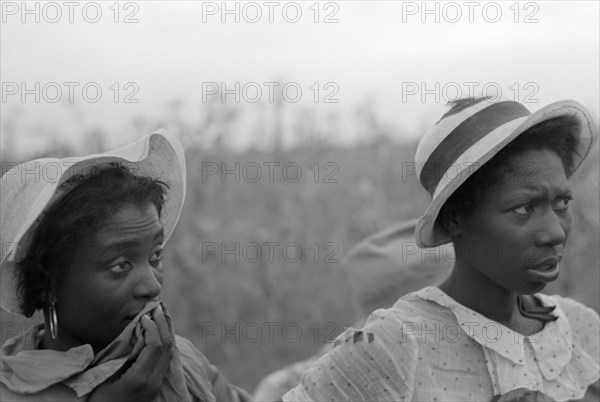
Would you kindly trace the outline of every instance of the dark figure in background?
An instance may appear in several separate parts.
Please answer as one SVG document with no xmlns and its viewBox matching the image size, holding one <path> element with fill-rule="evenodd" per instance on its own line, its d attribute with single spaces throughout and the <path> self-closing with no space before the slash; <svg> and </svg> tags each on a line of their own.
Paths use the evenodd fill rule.
<svg viewBox="0 0 600 402">
<path fill-rule="evenodd" d="M 421 251 L 414 241 L 414 234 L 416 219 L 410 219 L 399 223 L 383 231 L 370 236 L 353 247 L 343 259 L 342 266 L 345 271 L 355 305 L 356 316 L 354 326 L 362 327 L 370 313 L 380 308 L 387 308 L 393 305 L 400 296 L 440 282 L 449 274 L 455 257 L 452 244 L 445 244 L 435 250 Z M 254 392 L 254 398 L 258 401 L 281 401 L 284 394 L 300 382 L 302 373 L 331 349 L 334 343 L 326 343 L 317 354 L 305 360 L 299 361 L 267 375 L 260 382 Z"/>
</svg>

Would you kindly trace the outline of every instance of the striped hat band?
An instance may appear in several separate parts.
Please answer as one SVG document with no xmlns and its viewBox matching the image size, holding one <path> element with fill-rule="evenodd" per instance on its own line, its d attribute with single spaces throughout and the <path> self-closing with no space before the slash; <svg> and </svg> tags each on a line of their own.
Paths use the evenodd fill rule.
<svg viewBox="0 0 600 402">
<path fill-rule="evenodd" d="M 456 108 L 442 117 L 432 129 L 447 131 L 453 120 L 459 124 L 447 135 L 441 136 L 440 141 L 436 146 L 432 148 L 428 157 L 424 158 L 425 162 L 421 170 L 419 178 L 421 183 L 428 192 L 433 195 L 440 181 L 461 155 L 474 144 L 498 128 L 519 118 L 531 115 L 528 109 L 520 103 L 512 101 L 503 101 L 495 103 L 489 103 L 486 99 L 482 99 L 477 102 L 470 103 L 463 108 Z"/>
</svg>

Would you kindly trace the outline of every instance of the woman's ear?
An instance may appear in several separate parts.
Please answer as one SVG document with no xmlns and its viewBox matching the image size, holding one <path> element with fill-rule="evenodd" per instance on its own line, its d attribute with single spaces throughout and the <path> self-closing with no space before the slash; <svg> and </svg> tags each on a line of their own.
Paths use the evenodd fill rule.
<svg viewBox="0 0 600 402">
<path fill-rule="evenodd" d="M 42 301 L 45 306 L 49 306 L 52 302 L 56 303 L 57 299 L 56 298 L 56 291 L 55 293 L 56 286 L 56 282 L 55 278 L 51 276 L 48 280 L 48 282 L 46 286 L 46 289 L 41 296 L 43 299 Z"/>
<path fill-rule="evenodd" d="M 38 302 L 46 308 L 50 305 L 51 302 L 56 302 L 56 297 L 54 292 L 50 286 L 48 286 L 45 291 L 41 292 L 38 296 Z"/>
<path fill-rule="evenodd" d="M 460 236 L 460 223 L 459 214 L 457 208 L 453 206 L 448 206 L 443 209 L 440 213 L 439 219 L 441 224 L 452 237 Z"/>
</svg>

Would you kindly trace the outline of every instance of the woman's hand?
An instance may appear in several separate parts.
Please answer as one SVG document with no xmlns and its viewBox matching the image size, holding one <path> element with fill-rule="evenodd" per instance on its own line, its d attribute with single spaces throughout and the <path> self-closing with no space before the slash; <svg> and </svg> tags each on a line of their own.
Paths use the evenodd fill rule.
<svg viewBox="0 0 600 402">
<path fill-rule="evenodd" d="M 108 381 L 96 388 L 92 393 L 89 399 L 90 402 L 107 401 L 152 401 L 158 395 L 172 358 L 175 339 L 171 321 L 164 313 L 162 304 L 152 311 L 152 320 L 144 315 L 140 320 L 143 336 L 138 339 L 131 354 L 124 365 L 125 369 L 120 376 L 112 381 Z"/>
</svg>

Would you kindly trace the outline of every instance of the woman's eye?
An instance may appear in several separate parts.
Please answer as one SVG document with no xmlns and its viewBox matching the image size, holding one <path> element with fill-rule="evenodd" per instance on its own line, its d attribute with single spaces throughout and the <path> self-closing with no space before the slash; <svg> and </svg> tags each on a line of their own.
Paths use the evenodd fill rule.
<svg viewBox="0 0 600 402">
<path fill-rule="evenodd" d="M 570 198 L 566 198 L 560 200 L 555 203 L 554 202 L 553 208 L 556 210 L 564 210 L 568 209 L 569 205 L 569 203 L 571 200 Z"/>
<path fill-rule="evenodd" d="M 126 272 L 133 268 L 133 264 L 131 262 L 127 261 L 122 261 L 110 267 L 109 270 L 113 273 L 117 274 L 121 274 Z"/>
<path fill-rule="evenodd" d="M 530 215 L 533 211 L 534 209 L 532 205 L 526 205 L 513 209 L 513 211 L 519 215 L 525 216 Z"/>
<path fill-rule="evenodd" d="M 162 249 L 158 249 L 152 253 L 151 261 L 158 261 L 162 260 L 163 253 L 163 249 L 161 248 Z"/>
</svg>

